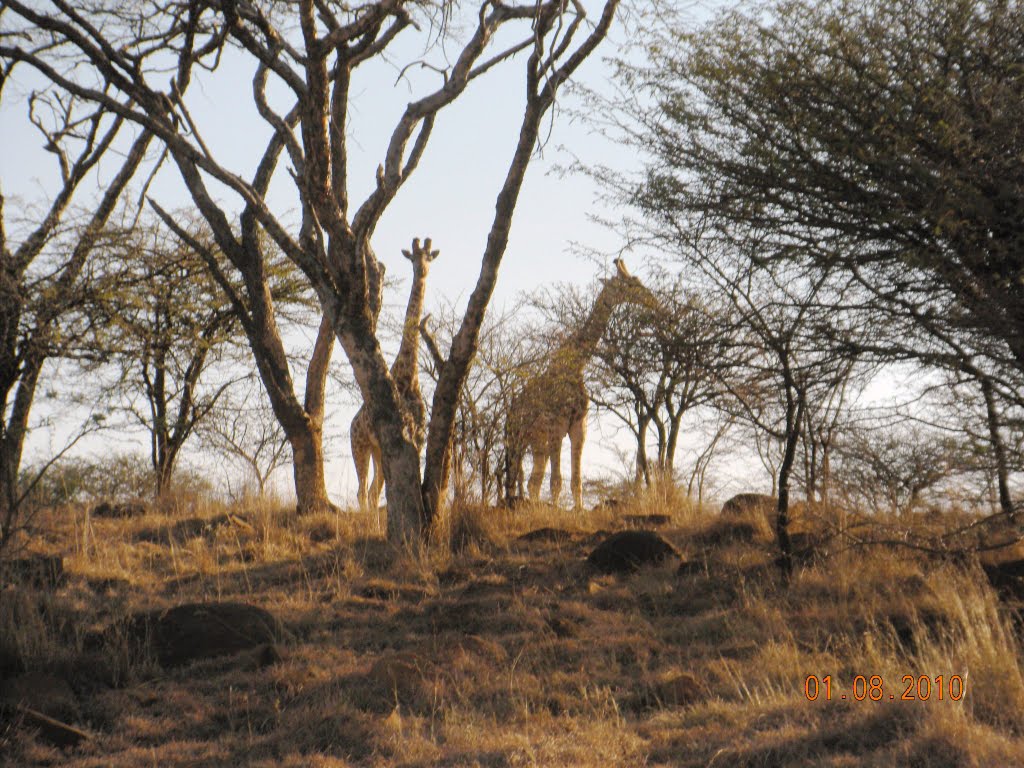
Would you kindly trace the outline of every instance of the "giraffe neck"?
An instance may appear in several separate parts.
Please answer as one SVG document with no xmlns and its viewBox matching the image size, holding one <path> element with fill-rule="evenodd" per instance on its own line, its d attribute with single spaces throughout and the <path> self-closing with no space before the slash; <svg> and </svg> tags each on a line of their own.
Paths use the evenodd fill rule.
<svg viewBox="0 0 1024 768">
<path fill-rule="evenodd" d="M 426 271 L 421 264 L 415 263 L 400 347 L 391 369 L 391 374 L 398 387 L 406 391 L 418 388 L 418 353 L 420 333 L 419 327 L 424 301 Z"/>
<path fill-rule="evenodd" d="M 573 371 L 581 373 L 587 362 L 593 356 L 597 345 L 603 335 L 613 310 L 622 301 L 612 295 L 610 290 L 606 286 L 599 294 L 590 312 L 582 325 L 571 337 L 554 358 L 569 362 Z"/>
</svg>

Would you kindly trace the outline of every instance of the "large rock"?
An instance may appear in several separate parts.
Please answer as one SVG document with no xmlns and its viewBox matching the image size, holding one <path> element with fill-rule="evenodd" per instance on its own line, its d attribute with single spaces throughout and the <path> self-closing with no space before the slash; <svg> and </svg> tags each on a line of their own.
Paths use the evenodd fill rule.
<svg viewBox="0 0 1024 768">
<path fill-rule="evenodd" d="M 681 560 L 679 553 L 669 542 L 653 531 L 639 530 L 627 530 L 610 535 L 595 548 L 586 560 L 591 566 L 604 573 L 632 573 L 646 565 L 656 565 L 671 559 Z"/>
<path fill-rule="evenodd" d="M 129 641 L 142 645 L 154 655 L 162 666 L 169 667 L 180 666 L 194 661 L 238 652 L 277 642 L 282 638 L 284 631 L 278 619 L 264 609 L 243 603 L 222 602 L 185 604 L 166 610 L 137 614 L 128 621 L 127 634 Z"/>
<path fill-rule="evenodd" d="M 990 584 L 1003 600 L 1024 601 L 1024 559 L 1017 559 L 994 564 L 983 564 L 982 568 Z"/>
<path fill-rule="evenodd" d="M 755 493 L 741 493 L 730 498 L 722 505 L 721 514 L 726 517 L 734 518 L 747 516 L 752 513 L 759 512 L 771 521 L 774 517 L 776 506 L 778 502 L 777 498 L 771 495 Z"/>
<path fill-rule="evenodd" d="M 0 682 L 0 708 L 11 712 L 19 707 L 27 707 L 53 718 L 68 721 L 75 721 L 80 717 L 79 704 L 76 696 L 68 682 L 63 678 L 46 672 L 31 671 Z"/>
</svg>

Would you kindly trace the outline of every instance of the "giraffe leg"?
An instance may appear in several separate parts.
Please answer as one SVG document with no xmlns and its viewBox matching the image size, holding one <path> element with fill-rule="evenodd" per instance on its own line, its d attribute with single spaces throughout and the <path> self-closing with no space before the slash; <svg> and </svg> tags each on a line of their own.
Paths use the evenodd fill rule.
<svg viewBox="0 0 1024 768">
<path fill-rule="evenodd" d="M 580 419 L 572 424 L 569 431 L 571 458 L 571 486 L 573 498 L 574 509 L 578 510 L 582 508 L 582 482 L 581 461 L 586 432 L 586 413 Z"/>
<path fill-rule="evenodd" d="M 545 466 L 547 462 L 547 457 L 541 445 L 535 444 L 530 448 L 532 462 L 531 473 L 528 483 L 529 501 L 538 501 L 545 471 Z"/>
<path fill-rule="evenodd" d="M 379 449 L 375 447 L 371 449 L 372 463 L 374 472 L 372 481 L 369 490 L 369 499 L 370 509 L 376 511 L 379 507 L 381 494 L 384 483 L 384 478 L 382 468 L 382 459 Z"/>
<path fill-rule="evenodd" d="M 367 480 L 371 455 L 369 446 L 358 439 L 357 431 L 353 430 L 350 437 L 351 447 L 358 482 L 357 499 L 359 509 L 365 509 L 367 505 Z"/>
<path fill-rule="evenodd" d="M 561 460 L 561 453 L 562 439 L 551 440 L 549 445 L 548 454 L 551 469 L 550 484 L 551 502 L 553 506 L 557 507 L 562 487 Z"/>
</svg>

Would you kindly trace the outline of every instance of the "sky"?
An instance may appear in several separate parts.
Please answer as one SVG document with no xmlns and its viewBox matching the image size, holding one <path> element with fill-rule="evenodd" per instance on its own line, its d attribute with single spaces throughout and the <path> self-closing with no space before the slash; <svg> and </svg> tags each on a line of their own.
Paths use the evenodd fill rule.
<svg viewBox="0 0 1024 768">
<path fill-rule="evenodd" d="M 438 118 L 427 154 L 378 225 L 373 245 L 390 276 L 401 281 L 386 295 L 387 311 L 399 316 L 404 310 L 409 265 L 400 254 L 413 237 L 431 237 L 441 252 L 429 275 L 427 309 L 439 305 L 442 297 L 463 306 L 475 282 L 496 199 L 517 139 L 523 101 L 523 57 L 519 57 L 481 78 Z M 629 169 L 637 163 L 627 150 L 608 141 L 562 108 L 548 122 L 544 147 L 531 165 L 520 197 L 492 306 L 498 308 L 522 292 L 557 283 L 588 285 L 602 272 L 599 265 L 572 252 L 573 242 L 614 255 L 619 237 L 591 221 L 592 214 L 608 214 L 597 202 L 598 191 L 585 176 L 557 172 L 575 158 Z M 431 68 L 411 67 L 400 78 L 401 64 L 425 57 L 438 66 L 458 51 L 452 46 L 423 49 L 424 35 L 409 30 L 388 58 L 360 68 L 354 81 L 350 131 L 352 198 L 360 201 L 370 189 L 393 126 L 408 101 L 440 83 L 440 76 Z M 238 54 L 227 56 L 217 73 L 199 75 L 185 98 L 205 142 L 224 165 L 248 177 L 269 135 L 251 99 L 252 62 Z M 56 181 L 54 163 L 41 148 L 40 137 L 25 120 L 26 95 L 37 81 L 24 69 L 8 87 L 0 112 L 0 181 L 6 196 L 30 203 L 44 200 Z M 354 479 L 346 432 L 356 405 L 336 403 L 325 419 L 327 435 L 335 437 L 327 448 L 328 493 L 343 505 L 354 498 Z M 584 456 L 585 475 L 600 475 L 622 467 L 614 449 L 630 443 L 610 422 L 592 419 Z M 615 54 L 624 41 L 625 29 L 619 24 L 601 49 L 582 66 L 575 79 L 593 88 L 604 89 L 610 71 L 603 58 Z M 191 203 L 174 166 L 168 162 L 159 173 L 149 193 L 166 209 L 187 208 Z M 290 178 L 279 172 L 269 197 L 272 210 L 283 215 L 297 209 Z M 55 437 L 42 431 L 29 441 L 29 459 L 51 450 Z M 112 166 L 106 163 L 91 182 L 97 195 Z M 716 2 L 691 9 L 694 23 L 708 16 Z M 351 376 L 339 347 L 333 364 L 343 377 Z M 192 445 L 185 453 L 200 470 L 207 461 Z M 85 445 L 85 451 L 102 451 L 110 436 Z M 219 196 L 231 206 L 234 194 L 220 187 Z M 286 491 L 289 478 L 282 476 L 278 486 Z M 294 337 L 288 343 L 302 345 L 310 342 Z M 572 106 L 572 97 L 564 91 L 565 106 Z M 600 7 L 591 1 L 588 6 L 594 14 Z M 568 471 L 567 442 L 563 473 Z"/>
</svg>

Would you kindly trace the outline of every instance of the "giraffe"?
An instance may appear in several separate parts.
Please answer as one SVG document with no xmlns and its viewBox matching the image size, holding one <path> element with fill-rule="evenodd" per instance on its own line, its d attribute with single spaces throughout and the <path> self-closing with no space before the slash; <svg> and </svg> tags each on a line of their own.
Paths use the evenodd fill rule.
<svg viewBox="0 0 1024 768">
<path fill-rule="evenodd" d="M 584 383 L 584 367 L 593 354 L 615 307 L 622 303 L 657 304 L 653 294 L 628 272 L 622 259 L 615 259 L 616 274 L 606 279 L 585 322 L 570 338 L 556 349 L 541 372 L 527 380 L 511 402 L 507 416 L 506 435 L 508 461 L 507 494 L 511 493 L 517 483 L 521 497 L 522 463 L 526 449 L 531 452 L 532 466 L 528 487 L 531 502 L 538 499 L 547 463 L 551 468 L 550 487 L 552 504 L 557 504 L 562 485 L 560 449 L 567 434 L 571 445 L 571 488 L 575 510 L 582 507 L 581 455 L 585 438 L 589 400 Z"/>
<path fill-rule="evenodd" d="M 431 262 L 439 255 L 439 250 L 431 250 L 432 242 L 430 238 L 425 239 L 421 248 L 418 238 L 413 240 L 411 250 L 403 250 L 402 254 L 413 264 L 413 274 L 400 347 L 390 371 L 404 405 L 405 417 L 410 421 L 417 448 L 422 448 L 425 439 L 426 423 L 426 411 L 419 385 L 418 372 L 418 352 L 421 330 L 421 317 L 424 301 L 426 279 Z M 384 482 L 380 448 L 365 403 L 357 412 L 351 424 L 350 437 L 352 454 L 358 479 L 357 497 L 360 508 L 377 507 Z M 374 469 L 373 480 L 367 490 L 367 481 L 371 461 Z"/>
</svg>

